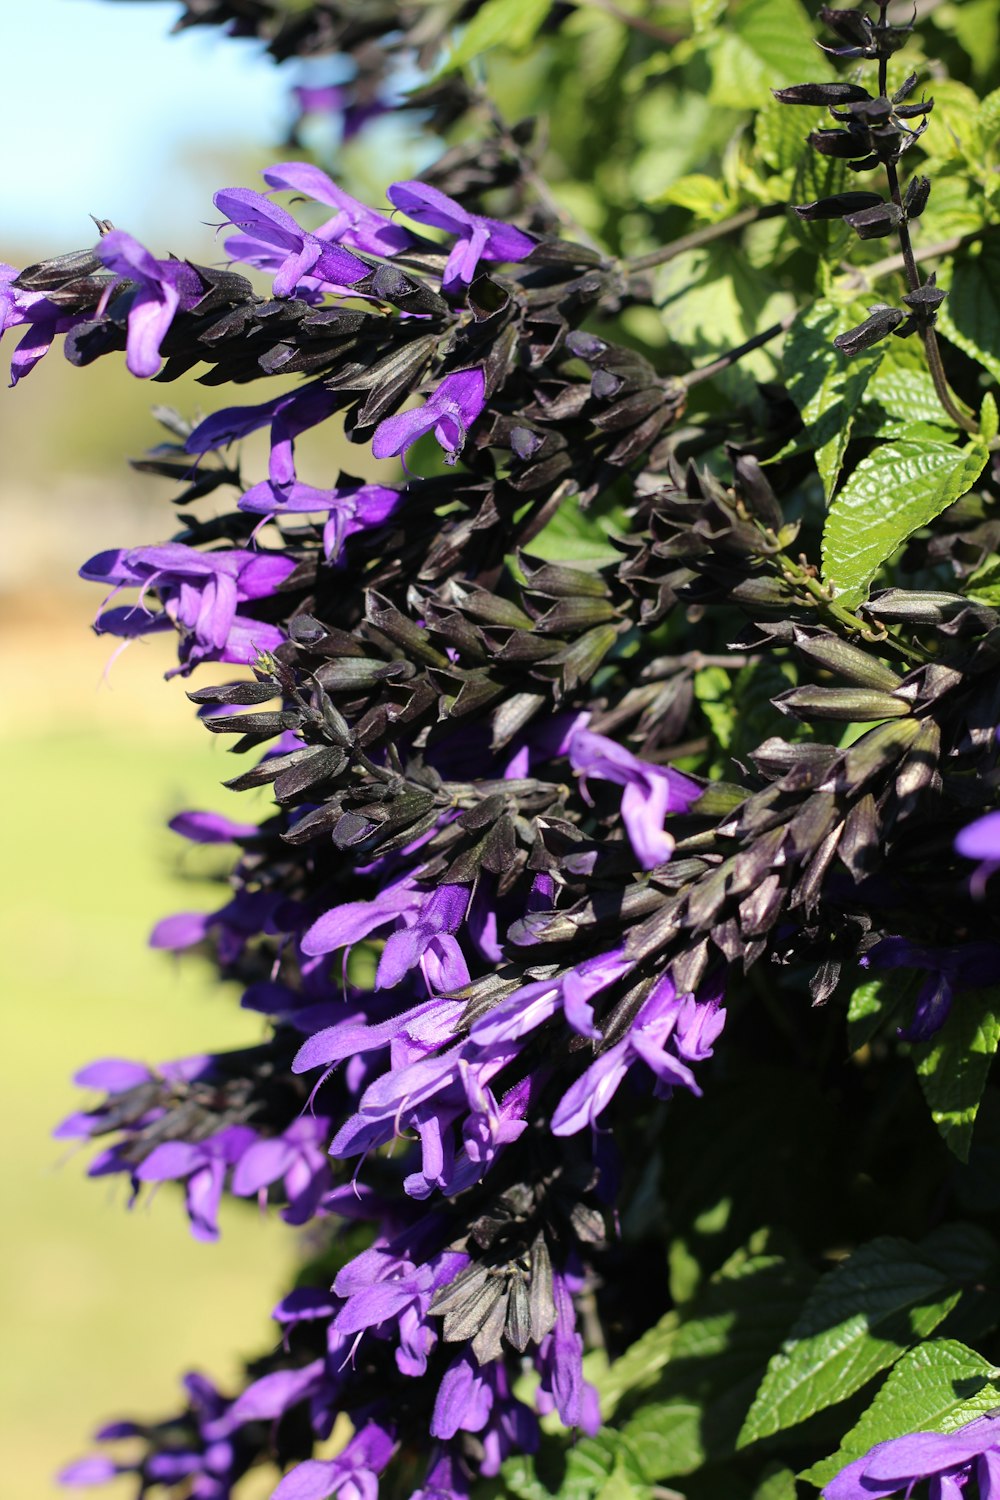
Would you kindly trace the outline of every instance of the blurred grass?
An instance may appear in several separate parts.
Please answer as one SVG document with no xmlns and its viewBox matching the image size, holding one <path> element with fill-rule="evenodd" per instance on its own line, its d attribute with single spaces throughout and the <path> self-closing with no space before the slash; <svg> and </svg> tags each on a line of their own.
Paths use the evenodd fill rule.
<svg viewBox="0 0 1000 1500">
<path fill-rule="evenodd" d="M 240 1355 L 261 1352 L 274 1337 L 268 1314 L 280 1293 L 295 1244 L 291 1230 L 243 1205 L 229 1203 L 220 1244 L 200 1246 L 189 1237 L 178 1192 L 168 1189 L 127 1212 L 124 1181 L 85 1179 L 87 1156 L 49 1138 L 53 1125 L 82 1099 L 69 1075 L 88 1060 L 109 1054 L 155 1060 L 258 1039 L 262 1018 L 239 1010 L 235 991 L 213 986 L 207 966 L 179 962 L 145 947 L 150 925 L 166 911 L 221 902 L 220 891 L 198 878 L 198 853 L 162 827 L 165 818 L 182 806 L 231 806 L 236 799 L 217 785 L 229 771 L 220 746 L 195 725 L 180 682 L 161 681 L 169 659 L 165 640 L 130 648 L 112 668 L 110 689 L 100 683 L 111 645 L 86 631 L 92 589 L 50 607 L 4 602 L 0 623 L 6 687 L 0 737 L 0 769 L 6 794 L 2 946 L 7 1016 L 0 1075 L 4 1103 L 5 1261 L 0 1307 L 7 1345 L 0 1375 L 0 1402 L 7 1418 L 5 1492 L 31 1498 L 54 1493 L 53 1472 L 88 1449 L 88 1434 L 99 1421 L 116 1414 L 164 1415 L 178 1406 L 177 1376 L 186 1368 L 199 1367 L 226 1384 L 237 1375 Z M 135 1485 L 124 1479 L 106 1493 L 128 1495 Z"/>
</svg>

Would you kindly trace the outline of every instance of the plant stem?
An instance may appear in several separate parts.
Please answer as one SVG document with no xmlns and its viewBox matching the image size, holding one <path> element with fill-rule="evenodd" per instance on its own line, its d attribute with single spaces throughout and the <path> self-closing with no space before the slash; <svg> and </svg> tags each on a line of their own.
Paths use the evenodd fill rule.
<svg viewBox="0 0 1000 1500">
<path fill-rule="evenodd" d="M 948 385 L 934 328 L 922 313 L 918 320 L 928 366 L 938 398 L 944 410 L 958 426 L 971 433 L 978 432 L 978 425 L 957 403 Z M 922 284 L 912 245 L 895 163 L 888 162 L 886 168 L 891 200 L 902 215 L 898 230 L 903 267 L 910 292 L 918 291 Z M 880 65 L 880 81 L 887 64 L 883 61 Z"/>
<path fill-rule="evenodd" d="M 797 309 L 777 323 L 705 366 L 694 369 L 680 379 L 680 383 L 687 388 L 712 377 L 729 367 L 747 354 L 764 345 L 787 330 L 798 315 Z"/>
<path fill-rule="evenodd" d="M 828 586 L 823 585 L 810 567 L 804 562 L 796 562 L 786 553 L 780 553 L 774 559 L 786 580 L 809 595 L 831 620 L 853 635 L 859 635 L 869 643 L 884 644 L 887 649 L 896 652 L 915 666 L 935 661 L 935 657 L 924 651 L 921 647 L 904 643 L 894 632 L 883 626 L 880 633 L 873 630 L 871 623 L 832 598 Z"/>
<path fill-rule="evenodd" d="M 978 241 L 998 226 L 984 225 L 978 229 L 912 250 L 912 259 L 915 264 L 947 256 Z M 851 280 L 851 284 L 860 289 L 866 288 L 869 283 L 882 277 L 905 269 L 906 262 L 902 253 L 884 258 L 865 267 L 856 267 L 844 262 L 842 267 Z"/>
<path fill-rule="evenodd" d="M 627 262 L 627 269 L 632 272 L 642 271 L 666 263 L 680 255 L 738 231 L 749 224 L 777 216 L 785 212 L 787 205 L 783 203 L 752 205 L 729 218 L 693 231 L 662 247 Z"/>
<path fill-rule="evenodd" d="M 978 425 L 957 403 L 948 385 L 934 329 L 925 312 L 919 312 L 917 318 L 928 366 L 937 396 L 944 410 L 959 427 L 970 433 L 978 432 Z M 910 292 L 917 292 L 922 284 L 912 244 L 895 162 L 891 160 L 885 164 L 891 200 L 901 215 L 898 232 L 903 268 Z M 888 58 L 884 56 L 879 59 L 879 95 L 883 98 L 888 97 Z M 884 24 L 888 8 L 888 0 L 880 0 L 880 16 Z"/>
</svg>

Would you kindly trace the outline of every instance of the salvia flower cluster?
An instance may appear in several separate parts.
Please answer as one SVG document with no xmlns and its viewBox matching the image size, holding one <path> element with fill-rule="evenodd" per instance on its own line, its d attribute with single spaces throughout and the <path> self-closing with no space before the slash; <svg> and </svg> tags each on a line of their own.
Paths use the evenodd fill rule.
<svg viewBox="0 0 1000 1500">
<path fill-rule="evenodd" d="M 279 1335 L 232 1395 L 189 1373 L 181 1412 L 162 1422 L 115 1421 L 98 1434 L 103 1450 L 64 1471 L 68 1484 L 94 1484 L 124 1473 L 202 1500 L 224 1500 L 251 1466 L 276 1466 L 276 1500 L 402 1493 L 447 1500 L 539 1446 L 543 1425 L 593 1435 L 604 1415 L 583 1356 L 608 1311 L 615 1354 L 659 1311 L 615 1303 L 615 1287 L 642 1273 L 642 1250 L 621 1223 L 638 1196 L 627 1131 L 711 1090 L 748 990 L 789 974 L 816 1008 L 832 999 L 844 971 L 919 970 L 921 982 L 899 1034 L 917 1044 L 937 1036 L 964 993 L 1000 979 L 1000 949 L 982 897 L 1000 853 L 986 770 L 994 759 L 1000 610 L 959 593 L 885 586 L 852 612 L 818 581 L 781 502 L 783 436 L 727 444 L 724 475 L 686 459 L 685 383 L 608 333 L 618 312 L 644 295 L 625 265 L 591 248 L 485 213 L 481 196 L 507 168 L 484 156 L 479 191 L 464 193 L 469 159 L 460 152 L 427 179 L 392 183 L 384 209 L 359 202 L 316 166 L 287 160 L 264 171 L 264 187 L 218 191 L 226 269 L 159 255 L 106 223 L 94 247 L 0 274 L 0 329 L 13 331 L 15 383 L 59 340 L 76 366 L 119 353 L 134 376 L 166 382 L 198 366 L 205 386 L 271 381 L 277 394 L 224 406 L 195 423 L 167 411 L 168 440 L 138 465 L 179 485 L 179 530 L 163 544 L 98 551 L 80 571 L 103 591 L 94 628 L 121 641 L 168 633 L 205 731 L 232 739 L 235 792 L 271 788 L 262 821 L 185 810 L 170 825 L 181 839 L 235 851 L 224 895 L 214 910 L 165 915 L 150 937 L 159 950 L 206 952 L 268 1026 L 259 1046 L 159 1062 L 108 1057 L 83 1068 L 77 1083 L 101 1096 L 64 1120 L 57 1133 L 93 1146 L 90 1175 L 126 1177 L 132 1202 L 163 1181 L 180 1184 L 193 1235 L 214 1241 L 223 1194 L 260 1201 L 309 1231 L 310 1263 L 272 1312 Z M 837 125 L 811 136 L 818 152 L 887 173 L 891 194 L 842 193 L 798 209 L 803 218 L 843 217 L 862 239 L 903 232 L 928 199 L 921 176 L 900 197 L 895 167 L 928 121 L 913 78 L 888 95 L 886 65 L 907 36 L 880 14 L 824 10 L 845 58 L 878 63 L 879 96 L 854 83 L 789 86 L 784 103 L 830 107 Z M 877 1446 L 829 1485 L 831 1500 L 896 1493 L 929 1476 L 942 1496 L 998 1484 L 991 1417 L 943 1437 L 919 1434 Z M 726 664 L 793 664 L 769 698 L 770 729 L 734 761 L 731 782 L 696 775 L 694 679 L 713 649 Z M 324 489 L 300 476 L 301 444 L 332 419 L 376 460 L 400 460 L 383 481 L 339 472 Z M 619 508 L 611 562 L 555 562 L 543 536 L 555 517 Z M 926 282 L 839 342 L 852 355 L 888 332 L 931 334 L 939 293 Z M 189 4 L 186 21 L 269 25 L 274 7 Z M 240 440 L 267 431 L 266 472 L 243 475 Z M 299 27 L 347 25 L 336 5 L 304 7 Z"/>
</svg>

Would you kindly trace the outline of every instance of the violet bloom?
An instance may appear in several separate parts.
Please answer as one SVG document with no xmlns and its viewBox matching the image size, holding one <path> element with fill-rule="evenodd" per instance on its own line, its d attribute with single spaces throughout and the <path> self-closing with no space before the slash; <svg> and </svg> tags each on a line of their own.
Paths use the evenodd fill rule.
<svg viewBox="0 0 1000 1500">
<path fill-rule="evenodd" d="M 946 1434 L 920 1432 L 882 1442 L 844 1469 L 823 1489 L 824 1500 L 876 1500 L 902 1493 L 909 1496 L 917 1482 L 929 1480 L 928 1500 L 960 1500 L 970 1479 L 975 1476 L 980 1500 L 997 1500 L 1000 1495 L 1000 1418 L 989 1414 Z"/>
<path fill-rule="evenodd" d="M 994 811 L 981 817 L 961 830 L 955 840 L 955 849 L 961 856 L 979 861 L 970 883 L 973 895 L 979 900 L 983 897 L 987 880 L 1000 866 L 1000 811 Z"/>
<path fill-rule="evenodd" d="M 333 1324 L 342 1335 L 358 1334 L 369 1328 L 384 1329 L 398 1340 L 395 1357 L 398 1368 L 405 1376 L 420 1377 L 426 1372 L 428 1357 L 437 1343 L 437 1329 L 427 1316 L 436 1291 L 449 1284 L 470 1261 L 467 1253 L 446 1251 L 428 1258 L 420 1265 L 407 1252 L 392 1245 L 377 1244 L 357 1256 L 338 1273 L 334 1286 L 336 1294 L 346 1299 Z"/>
<path fill-rule="evenodd" d="M 362 280 L 369 274 L 370 267 L 347 251 L 331 245 L 300 227 L 292 217 L 264 196 L 249 189 L 231 188 L 216 193 L 213 202 L 235 227 L 243 231 L 249 241 L 262 246 L 266 255 L 278 250 L 283 258 L 272 285 L 275 297 L 292 297 L 300 280 L 310 275 L 334 288 L 349 287 Z"/>
<path fill-rule="evenodd" d="M 542 1416 L 555 1409 L 566 1428 L 580 1428 L 588 1435 L 594 1435 L 602 1424 L 596 1390 L 583 1379 L 583 1339 L 577 1331 L 575 1312 L 566 1274 L 554 1269 L 552 1275 L 553 1298 L 556 1311 L 556 1322 L 542 1342 L 536 1360 L 542 1378 L 535 1399 L 536 1408 Z M 574 1278 L 576 1289 L 582 1290 L 582 1278 Z"/>
<path fill-rule="evenodd" d="M 323 1196 L 333 1186 L 325 1147 L 330 1127 L 326 1119 L 306 1113 L 294 1120 L 279 1136 L 255 1140 L 242 1154 L 233 1171 L 231 1190 L 235 1196 L 266 1196 L 266 1189 L 281 1178 L 287 1202 L 280 1217 L 292 1224 L 303 1224 L 313 1216 Z"/>
<path fill-rule="evenodd" d="M 274 485 L 289 485 L 295 478 L 293 459 L 295 437 L 326 419 L 337 409 L 338 397 L 319 382 L 313 382 L 255 405 L 224 408 L 213 413 L 196 426 L 185 441 L 185 451 L 200 456 L 227 446 L 270 424 L 271 428 L 271 454 L 269 464 L 269 477 Z"/>
<path fill-rule="evenodd" d="M 135 1177 L 141 1181 L 184 1180 L 187 1210 L 193 1236 L 201 1241 L 216 1241 L 219 1237 L 217 1217 L 226 1175 L 258 1138 L 249 1126 L 232 1125 L 204 1141 L 195 1143 L 171 1141 L 156 1147 L 135 1170 Z"/>
<path fill-rule="evenodd" d="M 56 336 L 67 332 L 84 319 L 82 314 L 68 314 L 43 293 L 26 291 L 11 285 L 20 272 L 11 265 L 0 263 L 0 338 L 7 329 L 26 325 L 26 329 L 11 359 L 10 372 L 10 386 L 15 386 L 47 352 Z"/>
<path fill-rule="evenodd" d="M 109 632 L 127 639 L 176 626 L 184 637 L 181 670 L 188 670 L 203 659 L 245 664 L 253 662 L 261 651 L 273 651 L 285 638 L 281 629 L 240 613 L 238 605 L 273 595 L 296 566 L 288 556 L 236 549 L 206 553 L 177 542 L 165 545 L 99 553 L 79 569 L 82 578 L 126 588 L 156 589 L 163 606 L 162 615 L 148 610 L 143 604 L 102 610 L 94 625 L 98 633 Z"/>
<path fill-rule="evenodd" d="M 126 366 L 138 378 L 150 378 L 158 372 L 161 364 L 160 348 L 178 309 L 191 310 L 203 299 L 205 287 L 199 274 L 186 262 L 174 259 L 158 260 L 126 231 L 114 230 L 104 236 L 94 248 L 94 255 L 117 276 L 102 296 L 98 311 L 99 316 L 113 295 L 127 282 L 135 283 L 127 314 Z"/>
<path fill-rule="evenodd" d="M 327 517 L 323 530 L 323 550 L 328 562 L 340 561 L 347 536 L 383 525 L 398 507 L 404 495 L 400 490 L 375 484 L 354 483 L 328 490 L 322 490 L 300 482 L 294 482 L 285 488 L 264 480 L 245 492 L 238 502 L 240 509 L 267 517 L 279 518 L 287 514 L 307 514 L 326 513 Z"/>
<path fill-rule="evenodd" d="M 583 728 L 572 733 L 568 743 L 568 754 L 573 769 L 581 777 L 581 788 L 587 797 L 586 784 L 589 778 L 608 780 L 624 787 L 621 803 L 622 818 L 641 868 L 648 870 L 670 859 L 676 840 L 662 827 L 667 813 L 685 812 L 702 793 L 698 785 L 678 771 L 645 762 L 611 739 Z"/>
<path fill-rule="evenodd" d="M 272 1500 L 326 1500 L 335 1494 L 342 1500 L 376 1500 L 378 1492 L 378 1476 L 388 1463 L 396 1443 L 390 1433 L 375 1423 L 369 1423 L 355 1434 L 341 1453 L 331 1460 L 308 1460 L 301 1463 L 284 1477 L 273 1493 Z"/>
<path fill-rule="evenodd" d="M 417 242 L 414 236 L 384 215 L 362 204 L 341 189 L 319 168 L 304 162 L 287 162 L 268 168 L 262 174 L 272 190 L 292 190 L 336 209 L 337 213 L 318 228 L 314 234 L 321 240 L 348 245 L 364 253 L 387 258 L 399 252 L 414 248 Z"/>
<path fill-rule="evenodd" d="M 468 429 L 483 410 L 485 403 L 485 376 L 480 366 L 452 372 L 443 379 L 423 406 L 388 417 L 377 426 L 373 435 L 372 452 L 377 459 L 400 456 L 421 437 L 431 432 L 447 455 L 446 462 L 454 462 L 465 445 Z"/>
<path fill-rule="evenodd" d="M 500 262 L 521 262 L 529 256 L 537 243 L 534 236 L 499 221 L 471 213 L 436 188 L 412 180 L 391 185 L 386 194 L 395 207 L 417 222 L 442 229 L 459 237 L 446 262 L 442 280 L 443 290 L 453 292 L 462 290 L 473 281 L 480 260 Z"/>
<path fill-rule="evenodd" d="M 655 1076 L 657 1096 L 666 1097 L 678 1084 L 699 1096 L 701 1092 L 689 1065 L 710 1057 L 713 1043 L 723 1028 L 725 1017 L 718 994 L 699 1002 L 693 994 L 678 996 L 669 975 L 659 980 L 639 1011 L 628 1033 L 594 1060 L 563 1097 L 553 1113 L 552 1130 L 555 1135 L 573 1135 L 587 1125 L 594 1125 L 635 1062 L 643 1062 Z"/>
</svg>

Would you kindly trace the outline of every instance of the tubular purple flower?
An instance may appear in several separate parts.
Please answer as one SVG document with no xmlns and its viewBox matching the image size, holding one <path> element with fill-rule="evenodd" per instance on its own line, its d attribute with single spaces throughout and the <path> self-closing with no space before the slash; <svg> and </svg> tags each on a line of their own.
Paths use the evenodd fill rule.
<svg viewBox="0 0 1000 1500">
<path fill-rule="evenodd" d="M 445 377 L 422 407 L 386 418 L 375 428 L 371 449 L 377 459 L 400 456 L 421 437 L 431 432 L 449 457 L 445 462 L 454 462 L 464 447 L 469 427 L 485 407 L 485 378 L 482 368 L 475 367 L 454 372 Z"/>
<path fill-rule="evenodd" d="M 375 484 L 355 483 L 329 490 L 322 490 L 297 481 L 285 487 L 263 481 L 244 492 L 238 503 L 240 509 L 256 514 L 278 518 L 286 514 L 307 514 L 326 513 L 328 518 L 323 528 L 323 550 L 328 561 L 335 562 L 341 558 L 346 537 L 384 524 L 399 506 L 403 498 L 403 491 Z"/>
<path fill-rule="evenodd" d="M 580 728 L 571 735 L 568 745 L 569 762 L 580 777 L 585 796 L 588 777 L 610 781 L 624 787 L 621 803 L 622 817 L 634 851 L 643 869 L 650 869 L 670 859 L 676 841 L 663 827 L 666 814 L 686 811 L 701 794 L 701 788 L 682 773 L 643 761 L 612 739 Z"/>
<path fill-rule="evenodd" d="M 519 262 L 528 258 L 537 243 L 535 237 L 500 221 L 470 213 L 455 201 L 434 187 L 412 180 L 391 185 L 386 195 L 396 208 L 417 222 L 442 229 L 457 236 L 457 241 L 448 258 L 442 278 L 442 286 L 445 291 L 461 291 L 473 281 L 480 260 L 503 262 Z"/>
<path fill-rule="evenodd" d="M 988 1414 L 948 1433 L 920 1432 L 882 1442 L 844 1469 L 823 1489 L 824 1500 L 877 1500 L 901 1493 L 910 1495 L 916 1483 L 929 1479 L 934 1500 L 959 1500 L 968 1480 L 975 1476 L 981 1500 L 994 1500 L 1000 1493 L 1000 1418 Z"/>
<path fill-rule="evenodd" d="M 258 1137 L 250 1127 L 233 1125 L 200 1143 L 173 1141 L 156 1147 L 135 1170 L 137 1180 L 146 1182 L 181 1179 L 185 1182 L 187 1209 L 193 1236 L 199 1240 L 214 1241 L 219 1238 L 217 1216 L 226 1175 Z"/>
<path fill-rule="evenodd" d="M 335 1495 L 344 1500 L 376 1500 L 378 1493 L 378 1476 L 392 1457 L 395 1441 L 388 1431 L 371 1421 L 354 1436 L 340 1454 L 332 1460 L 306 1460 L 288 1473 L 273 1492 L 272 1500 L 326 1500 Z"/>
<path fill-rule="evenodd" d="M 700 1097 L 701 1091 L 688 1064 L 710 1057 L 712 1044 L 723 1028 L 726 1013 L 720 1009 L 720 996 L 714 993 L 700 1003 L 693 995 L 678 996 L 668 975 L 657 983 L 639 1011 L 629 1032 L 609 1049 L 599 1055 L 562 1098 L 552 1115 L 553 1134 L 567 1136 L 596 1123 L 634 1063 L 641 1060 L 654 1074 L 656 1095 L 667 1098 L 674 1087 L 681 1085 Z"/>
<path fill-rule="evenodd" d="M 140 587 L 140 602 L 126 609 L 102 610 L 95 623 L 95 630 L 130 637 L 163 628 L 164 617 L 187 637 L 183 656 L 187 669 L 203 659 L 251 663 L 261 650 L 272 650 L 285 639 L 282 630 L 239 613 L 238 605 L 270 596 L 296 567 L 292 559 L 282 555 L 236 549 L 206 553 L 176 542 L 165 545 L 99 553 L 80 568 L 83 579 L 124 587 Z M 163 617 L 145 608 L 142 599 L 148 589 L 156 589 L 163 605 Z"/>
<path fill-rule="evenodd" d="M 349 287 L 362 280 L 369 274 L 369 267 L 347 251 L 334 247 L 300 227 L 292 217 L 264 196 L 249 189 L 231 188 L 216 193 L 213 201 L 229 222 L 254 241 L 260 242 L 269 249 L 284 252 L 282 263 L 274 279 L 273 288 L 275 297 L 292 297 L 301 278 L 310 274 L 334 288 Z"/>
<path fill-rule="evenodd" d="M 272 190 L 291 190 L 337 209 L 337 213 L 314 232 L 317 238 L 330 242 L 346 244 L 364 253 L 387 258 L 399 252 L 414 248 L 418 242 L 413 235 L 384 215 L 362 204 L 341 189 L 319 168 L 305 162 L 286 162 L 266 169 L 262 174 Z"/>
<path fill-rule="evenodd" d="M 94 255 L 117 276 L 105 292 L 98 310 L 100 314 L 123 282 L 135 282 L 127 316 L 126 366 L 137 378 L 150 378 L 158 372 L 161 364 L 160 347 L 178 308 L 191 309 L 203 298 L 204 286 L 196 271 L 183 261 L 157 259 L 128 233 L 122 230 L 112 230 L 94 246 Z"/>
<path fill-rule="evenodd" d="M 986 883 L 990 877 L 1000 866 L 1000 811 L 994 811 L 983 816 L 961 830 L 955 839 L 955 851 L 965 857 L 979 862 L 970 883 L 973 894 L 980 900 L 984 896 Z"/>
</svg>

